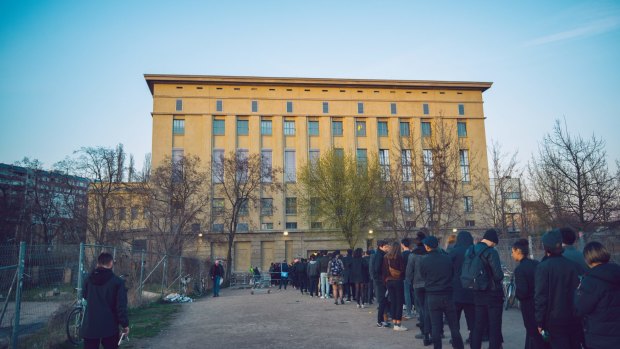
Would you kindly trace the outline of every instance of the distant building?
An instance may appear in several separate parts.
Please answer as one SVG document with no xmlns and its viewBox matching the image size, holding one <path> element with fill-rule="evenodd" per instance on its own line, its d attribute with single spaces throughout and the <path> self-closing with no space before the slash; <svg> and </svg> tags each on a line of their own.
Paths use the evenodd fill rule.
<svg viewBox="0 0 620 349">
<path fill-rule="evenodd" d="M 36 244 L 51 244 L 59 242 L 77 242 L 83 240 L 85 236 L 86 225 L 87 191 L 89 180 L 85 178 L 70 176 L 54 171 L 37 170 L 14 165 L 0 164 L 0 243 L 14 243 L 23 240 Z"/>
<path fill-rule="evenodd" d="M 402 162 L 408 177 L 412 176 L 412 159 L 424 159 L 424 166 L 432 167 L 432 153 L 426 144 L 439 120 L 449 126 L 450 135 L 459 146 L 459 158 L 452 161 L 458 168 L 463 193 L 458 202 L 458 220 L 448 230 L 459 228 L 473 230 L 483 226 L 481 214 L 482 188 L 489 188 L 482 93 L 491 87 L 491 82 L 477 82 L 253 77 L 164 75 L 144 75 L 153 98 L 152 125 L 152 164 L 155 169 L 167 155 L 174 159 L 189 154 L 198 156 L 206 166 L 225 153 L 261 154 L 266 166 L 283 169 L 283 175 L 272 180 L 281 182 L 285 189 L 276 195 L 264 194 L 261 207 L 250 207 L 240 220 L 233 250 L 233 270 L 247 270 L 248 265 L 260 265 L 266 270 L 271 262 L 284 259 L 289 260 L 323 249 L 330 250 L 347 248 L 347 244 L 337 231 L 327 229 L 325 222 L 308 221 L 297 209 L 296 180 L 299 167 L 332 148 L 355 155 L 358 161 L 366 161 L 369 154 L 377 154 L 384 169 Z M 206 238 L 197 240 L 204 254 L 213 258 L 226 256 L 226 244 L 219 242 L 218 237 L 224 229 L 222 222 L 215 220 L 203 229 Z M 360 247 L 373 246 L 376 238 L 393 237 L 393 232 L 380 223 L 368 237 L 359 242 Z M 422 207 L 406 196 L 400 204 L 409 212 L 424 212 L 433 201 Z M 222 197 L 213 197 L 212 211 L 222 210 L 225 201 Z M 423 228 L 419 222 L 406 220 L 399 225 Z M 414 145 L 401 146 L 410 138 L 420 139 Z"/>
<path fill-rule="evenodd" d="M 493 208 L 496 213 L 496 219 L 495 226 L 507 232 L 517 233 L 523 230 L 523 202 L 520 178 L 505 177 L 503 178 L 491 178 L 490 181 Z"/>
</svg>

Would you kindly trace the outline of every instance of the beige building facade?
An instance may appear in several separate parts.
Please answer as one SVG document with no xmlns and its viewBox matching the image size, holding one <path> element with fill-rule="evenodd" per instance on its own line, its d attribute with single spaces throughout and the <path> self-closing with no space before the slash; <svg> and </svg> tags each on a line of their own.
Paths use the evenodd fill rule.
<svg viewBox="0 0 620 349">
<path fill-rule="evenodd" d="M 489 186 L 482 93 L 491 87 L 491 83 L 480 82 L 292 78 L 213 76 L 153 75 L 147 74 L 145 78 L 153 98 L 152 127 L 152 167 L 157 167 L 166 156 L 176 157 L 191 154 L 200 157 L 204 166 L 209 166 L 217 155 L 237 151 L 260 154 L 275 168 L 283 169 L 282 177 L 273 179 L 282 183 L 284 190 L 272 197 L 273 211 L 269 216 L 259 208 L 250 208 L 248 214 L 240 220 L 241 227 L 234 244 L 233 270 L 247 270 L 250 264 L 267 268 L 271 262 L 307 256 L 317 250 L 347 249 L 347 243 L 337 233 L 325 228 L 318 222 L 310 222 L 297 210 L 295 194 L 296 178 L 299 170 L 309 159 L 335 148 L 361 156 L 386 151 L 383 161 L 394 164 L 402 161 L 402 145 L 405 139 L 423 139 L 437 119 L 452 127 L 460 148 L 466 150 L 467 170 L 480 186 Z M 225 246 L 217 236 L 222 228 L 216 220 L 210 220 L 209 224 L 201 228 L 202 236 L 196 241 L 196 252 L 214 258 L 226 256 Z M 454 227 L 474 230 L 483 220 L 471 206 L 475 207 L 479 189 L 469 189 L 469 199 L 464 199 L 464 213 Z M 389 230 L 378 226 L 357 244 L 365 249 L 377 238 L 393 236 Z M 422 154 L 425 142 L 420 142 L 410 150 Z M 214 193 L 214 208 L 221 204 Z M 468 181 L 463 187 L 475 186 Z"/>
</svg>

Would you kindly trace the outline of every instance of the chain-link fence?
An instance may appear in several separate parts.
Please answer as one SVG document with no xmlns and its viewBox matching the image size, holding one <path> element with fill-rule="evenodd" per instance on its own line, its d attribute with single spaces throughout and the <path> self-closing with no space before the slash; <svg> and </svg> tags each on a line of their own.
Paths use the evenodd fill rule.
<svg viewBox="0 0 620 349">
<path fill-rule="evenodd" d="M 135 307 L 160 299 L 170 293 L 177 293 L 194 297 L 203 296 L 212 286 L 208 276 L 211 262 L 203 259 L 146 252 L 124 247 L 89 245 L 27 245 L 23 243 L 19 246 L 0 246 L 0 348 L 7 347 L 18 348 L 18 340 L 35 333 L 54 322 L 62 322 L 78 298 L 81 294 L 83 282 L 96 266 L 99 253 L 108 252 L 114 256 L 114 272 L 125 279 L 128 290 L 128 299 L 129 307 Z M 65 324 L 54 324 L 62 333 Z"/>
</svg>

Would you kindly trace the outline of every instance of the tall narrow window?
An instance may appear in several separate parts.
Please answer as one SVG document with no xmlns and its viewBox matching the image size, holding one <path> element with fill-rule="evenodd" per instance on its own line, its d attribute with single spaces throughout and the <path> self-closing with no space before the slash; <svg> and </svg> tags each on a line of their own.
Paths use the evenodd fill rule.
<svg viewBox="0 0 620 349">
<path fill-rule="evenodd" d="M 295 197 L 287 197 L 285 201 L 285 210 L 287 215 L 296 215 L 297 213 L 297 198 Z"/>
<path fill-rule="evenodd" d="M 174 120 L 173 121 L 173 134 L 177 134 L 180 135 L 184 134 L 184 129 L 185 131 L 184 125 L 184 121 L 186 120 L 176 119 Z"/>
<path fill-rule="evenodd" d="M 213 135 L 224 135 L 225 133 L 225 122 L 226 121 L 217 119 L 213 121 Z"/>
<path fill-rule="evenodd" d="M 184 153 L 184 149 L 182 148 L 175 148 L 177 149 L 172 149 L 172 162 L 175 164 L 179 162 L 183 159 Z"/>
<path fill-rule="evenodd" d="M 422 121 L 421 124 L 421 128 L 422 136 L 425 137 L 430 137 L 431 135 L 432 130 L 431 129 L 431 123 L 426 121 Z"/>
<path fill-rule="evenodd" d="M 428 181 L 432 180 L 434 175 L 433 168 L 433 157 L 432 150 L 427 149 L 423 149 L 423 159 L 424 177 L 426 181 Z"/>
<path fill-rule="evenodd" d="M 212 214 L 215 215 L 219 215 L 223 214 L 225 205 L 224 199 L 222 198 L 214 198 L 212 202 Z"/>
<path fill-rule="evenodd" d="M 248 165 L 248 149 L 238 149 L 236 155 L 236 179 L 238 183 L 246 183 L 248 179 L 248 174 L 249 170 Z"/>
<path fill-rule="evenodd" d="M 427 104 L 423 104 L 423 114 L 425 115 L 429 115 L 429 105 Z"/>
<path fill-rule="evenodd" d="M 364 121 L 356 121 L 356 135 L 360 137 L 365 137 L 366 135 L 366 122 Z"/>
<path fill-rule="evenodd" d="M 224 176 L 224 149 L 213 149 L 212 170 L 212 179 L 214 183 L 222 183 Z"/>
<path fill-rule="evenodd" d="M 309 152 L 309 161 L 311 165 L 315 165 L 319 161 L 320 155 L 320 150 L 316 149 L 310 149 Z"/>
<path fill-rule="evenodd" d="M 177 99 L 176 102 L 176 111 L 182 111 L 183 109 L 183 100 L 181 99 Z"/>
<path fill-rule="evenodd" d="M 223 110 L 223 101 L 221 100 L 216 100 L 216 111 L 218 112 L 222 112 Z"/>
<path fill-rule="evenodd" d="M 426 200 L 426 209 L 428 213 L 432 213 L 434 209 L 434 198 L 430 197 L 427 197 Z"/>
<path fill-rule="evenodd" d="M 266 182 L 267 183 L 272 181 L 272 151 L 269 149 L 263 149 L 261 152 L 261 176 L 262 182 Z"/>
<path fill-rule="evenodd" d="M 288 113 L 292 113 L 293 111 L 293 102 L 291 101 L 287 101 L 286 104 L 286 112 Z"/>
<path fill-rule="evenodd" d="M 387 137 L 388 135 L 388 123 L 385 121 L 379 121 L 378 124 L 378 136 L 381 137 Z"/>
<path fill-rule="evenodd" d="M 409 122 L 400 122 L 400 136 L 403 137 L 409 137 L 410 135 L 410 126 Z"/>
<path fill-rule="evenodd" d="M 412 180 L 412 173 L 413 175 L 412 166 L 412 157 L 411 150 L 409 149 L 403 149 L 401 152 L 402 178 L 403 182 L 411 182 Z"/>
<path fill-rule="evenodd" d="M 308 134 L 311 136 L 318 136 L 319 134 L 319 122 L 317 121 L 308 121 Z"/>
<path fill-rule="evenodd" d="M 467 137 L 467 131 L 466 122 L 464 121 L 458 121 L 457 123 L 457 127 L 458 137 L 465 138 L 463 137 Z"/>
<path fill-rule="evenodd" d="M 368 160 L 367 155 L 367 149 L 357 149 L 357 161 L 359 166 L 366 166 Z"/>
<path fill-rule="evenodd" d="M 272 121 L 270 120 L 261 120 L 261 135 L 272 135 Z"/>
<path fill-rule="evenodd" d="M 295 134 L 295 121 L 291 120 L 285 120 L 284 123 L 284 135 L 290 136 L 294 136 Z"/>
<path fill-rule="evenodd" d="M 246 216 L 249 214 L 248 203 L 248 199 L 243 199 L 240 203 L 239 210 L 238 214 L 241 216 Z"/>
<path fill-rule="evenodd" d="M 458 104 L 458 114 L 461 115 L 465 115 L 464 108 L 464 104 Z"/>
<path fill-rule="evenodd" d="M 296 170 L 295 155 L 295 151 L 293 150 L 286 150 L 285 153 L 285 161 L 284 166 L 285 176 L 286 182 L 296 182 Z"/>
<path fill-rule="evenodd" d="M 468 150 L 459 150 L 460 164 L 461 168 L 462 180 L 464 182 L 470 182 L 470 168 L 468 156 Z"/>
<path fill-rule="evenodd" d="M 332 132 L 333 136 L 342 136 L 343 134 L 343 126 L 342 121 L 332 121 Z"/>
<path fill-rule="evenodd" d="M 260 208 L 261 216 L 271 216 L 273 213 L 273 199 L 271 198 L 261 198 L 260 201 L 261 206 Z"/>
<path fill-rule="evenodd" d="M 413 198 L 411 197 L 404 197 L 403 200 L 403 211 L 406 213 L 413 213 Z"/>
<path fill-rule="evenodd" d="M 240 135 L 248 135 L 249 131 L 249 124 L 248 120 L 237 120 L 237 134 Z"/>
<path fill-rule="evenodd" d="M 379 161 L 381 169 L 381 175 L 383 180 L 385 181 L 389 181 L 390 179 L 390 175 L 389 154 L 389 150 L 385 149 L 380 149 L 379 152 Z"/>
<path fill-rule="evenodd" d="M 258 101 L 254 100 L 252 101 L 251 102 L 251 111 L 254 113 L 258 112 Z"/>
<path fill-rule="evenodd" d="M 364 112 L 364 103 L 362 102 L 358 102 L 358 114 L 363 114 Z"/>
<path fill-rule="evenodd" d="M 329 113 L 329 103 L 327 102 L 323 102 L 322 105 L 322 110 L 324 114 Z"/>
<path fill-rule="evenodd" d="M 390 106 L 390 111 L 392 115 L 398 114 L 397 113 L 397 107 L 396 103 L 391 103 Z"/>
<path fill-rule="evenodd" d="M 464 196 L 464 211 L 469 213 L 474 211 L 473 203 L 473 197 L 471 196 Z"/>
</svg>

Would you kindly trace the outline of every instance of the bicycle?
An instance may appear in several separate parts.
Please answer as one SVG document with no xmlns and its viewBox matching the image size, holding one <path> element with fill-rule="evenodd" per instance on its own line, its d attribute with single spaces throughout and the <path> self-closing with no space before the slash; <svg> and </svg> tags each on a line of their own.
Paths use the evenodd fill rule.
<svg viewBox="0 0 620 349">
<path fill-rule="evenodd" d="M 73 310 L 69 314 L 67 318 L 66 325 L 66 330 L 68 341 L 75 345 L 78 345 L 82 343 L 83 339 L 80 334 L 80 330 L 84 319 L 84 315 L 87 307 L 86 301 L 83 297 L 82 299 L 75 302 L 73 306 Z"/>
<path fill-rule="evenodd" d="M 516 298 L 516 286 L 514 280 L 514 274 L 509 271 L 504 271 L 504 279 L 503 283 L 505 296 L 504 303 L 504 309 L 507 310 L 512 307 L 519 307 L 518 301 Z"/>
</svg>

